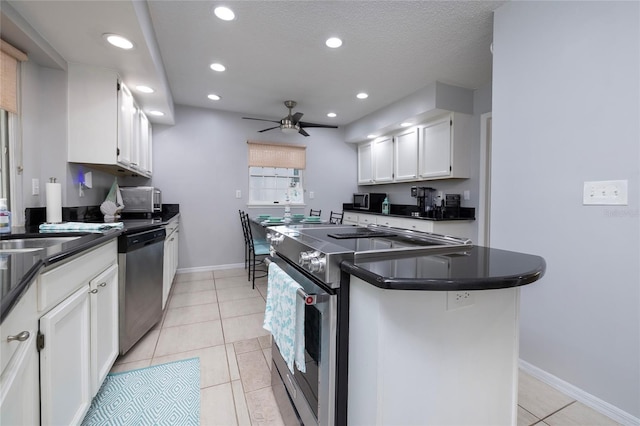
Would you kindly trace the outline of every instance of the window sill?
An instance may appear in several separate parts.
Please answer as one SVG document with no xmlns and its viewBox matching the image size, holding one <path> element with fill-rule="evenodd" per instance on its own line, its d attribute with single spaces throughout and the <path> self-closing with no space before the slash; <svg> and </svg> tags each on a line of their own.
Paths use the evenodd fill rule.
<svg viewBox="0 0 640 426">
<path fill-rule="evenodd" d="M 276 208 L 281 209 L 283 208 L 287 205 L 283 203 L 281 204 L 267 203 L 263 204 L 257 203 L 247 203 L 247 207 L 250 208 Z M 304 203 L 298 203 L 294 204 L 290 204 L 289 206 L 293 209 L 298 208 L 305 208 L 307 205 Z"/>
</svg>

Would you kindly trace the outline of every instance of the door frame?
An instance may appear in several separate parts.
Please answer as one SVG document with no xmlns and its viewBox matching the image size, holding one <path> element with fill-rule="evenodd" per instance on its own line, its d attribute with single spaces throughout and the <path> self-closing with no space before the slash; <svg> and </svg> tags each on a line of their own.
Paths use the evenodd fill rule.
<svg viewBox="0 0 640 426">
<path fill-rule="evenodd" d="M 490 221 L 491 199 L 491 171 L 492 149 L 492 112 L 481 114 L 481 137 L 480 160 L 479 187 L 478 236 L 478 245 L 483 246 L 490 246 Z"/>
</svg>

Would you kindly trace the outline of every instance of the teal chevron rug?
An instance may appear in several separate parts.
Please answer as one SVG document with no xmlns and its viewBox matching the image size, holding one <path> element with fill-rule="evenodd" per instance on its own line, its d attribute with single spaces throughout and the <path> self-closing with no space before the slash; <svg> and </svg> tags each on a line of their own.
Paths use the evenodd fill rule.
<svg viewBox="0 0 640 426">
<path fill-rule="evenodd" d="M 82 423 L 83 426 L 110 425 L 198 425 L 200 412 L 200 368 L 199 357 L 178 361 L 125 372 L 108 374 L 98 393 L 94 399 Z"/>
</svg>

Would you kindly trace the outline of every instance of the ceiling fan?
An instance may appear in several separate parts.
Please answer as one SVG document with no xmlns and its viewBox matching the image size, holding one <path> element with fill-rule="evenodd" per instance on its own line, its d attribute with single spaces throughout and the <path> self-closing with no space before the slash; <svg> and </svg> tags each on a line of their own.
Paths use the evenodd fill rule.
<svg viewBox="0 0 640 426">
<path fill-rule="evenodd" d="M 297 105 L 296 101 L 288 100 L 283 103 L 289 110 L 288 116 L 278 121 L 247 117 L 243 117 L 241 118 L 246 119 L 279 123 L 279 125 L 258 131 L 259 132 L 263 132 L 279 128 L 285 133 L 289 134 L 294 133 L 299 133 L 306 137 L 310 135 L 303 129 L 308 127 L 331 128 L 338 128 L 338 126 L 320 124 L 300 121 L 304 113 L 297 112 L 293 115 L 291 110 Z"/>
</svg>

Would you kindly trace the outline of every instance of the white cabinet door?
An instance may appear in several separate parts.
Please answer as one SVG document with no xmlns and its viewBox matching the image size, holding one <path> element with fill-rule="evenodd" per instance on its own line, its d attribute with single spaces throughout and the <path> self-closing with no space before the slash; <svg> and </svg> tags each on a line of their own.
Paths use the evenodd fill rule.
<svg viewBox="0 0 640 426">
<path fill-rule="evenodd" d="M 359 225 L 366 226 L 372 224 L 376 224 L 377 222 L 377 217 L 379 217 L 375 215 L 359 214 L 358 217 L 359 218 L 358 223 Z"/>
<path fill-rule="evenodd" d="M 395 136 L 394 150 L 395 156 L 395 181 L 405 181 L 416 180 L 418 177 L 418 128 L 413 128 L 413 129 L 405 131 Z"/>
<path fill-rule="evenodd" d="M 420 128 L 421 137 L 419 143 L 419 176 L 423 178 L 446 177 L 451 175 L 451 158 L 452 144 L 451 131 L 452 121 L 450 116 L 447 116 L 442 119 L 437 120 Z"/>
<path fill-rule="evenodd" d="M 119 86 L 118 99 L 119 103 L 118 118 L 118 163 L 126 166 L 130 166 L 134 155 L 133 148 L 133 132 L 135 112 L 136 111 L 132 94 L 124 84 L 120 83 Z"/>
<path fill-rule="evenodd" d="M 393 160 L 393 138 L 389 137 L 375 139 L 373 148 L 374 168 L 374 183 L 387 183 L 392 182 L 394 177 L 393 168 L 394 163 Z"/>
<path fill-rule="evenodd" d="M 151 175 L 151 162 L 150 139 L 150 124 L 147 117 L 142 111 L 138 109 L 138 116 L 137 116 L 139 127 L 137 132 L 138 136 L 138 141 L 139 163 L 138 167 L 141 172 L 146 175 Z"/>
<path fill-rule="evenodd" d="M 31 286 L 9 313 L 0 326 L 0 345 L 2 349 L 0 361 L 2 365 L 2 372 L 0 376 L 0 423 L 4 425 L 34 425 L 39 423 L 39 410 L 40 402 L 38 396 L 39 392 L 38 361 L 36 345 L 38 326 L 36 311 L 36 286 Z"/>
<path fill-rule="evenodd" d="M 95 395 L 114 363 L 119 351 L 118 318 L 118 265 L 112 265 L 90 282 L 91 297 L 90 301 L 91 325 L 91 396 Z"/>
<path fill-rule="evenodd" d="M 374 184 L 373 144 L 371 141 L 358 146 L 358 184 L 364 185 L 365 184 Z"/>
<path fill-rule="evenodd" d="M 86 284 L 46 314 L 40 318 L 40 330 L 44 337 L 44 347 L 40 352 L 40 392 L 42 425 L 70 425 L 80 423 L 88 409 L 92 398 L 90 390 L 90 318 L 89 285 Z"/>
<path fill-rule="evenodd" d="M 359 218 L 358 214 L 350 212 L 344 212 L 343 220 L 343 224 L 348 225 L 358 225 L 358 218 Z"/>
</svg>

